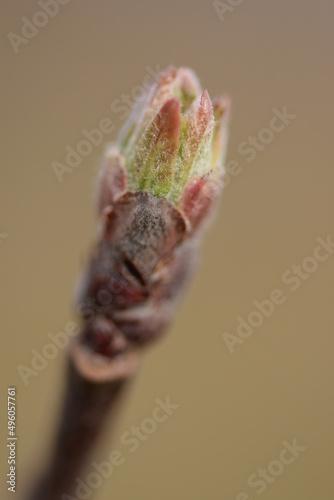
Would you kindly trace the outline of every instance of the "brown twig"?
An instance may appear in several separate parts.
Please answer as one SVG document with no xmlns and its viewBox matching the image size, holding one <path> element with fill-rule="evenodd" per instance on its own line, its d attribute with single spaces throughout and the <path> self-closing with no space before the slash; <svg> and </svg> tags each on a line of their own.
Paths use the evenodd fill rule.
<svg viewBox="0 0 334 500">
<path fill-rule="evenodd" d="M 220 192 L 222 175 L 222 159 L 226 145 L 226 122 L 229 104 L 227 98 L 223 96 L 212 103 L 207 90 L 202 91 L 194 73 L 188 69 L 166 68 L 151 85 L 130 116 L 117 145 L 109 148 L 99 178 L 97 204 L 100 221 L 98 237 L 88 268 L 80 286 L 79 311 L 85 324 L 80 334 L 71 344 L 66 396 L 61 423 L 51 461 L 43 478 L 29 500 L 60 500 L 74 491 L 76 478 L 82 471 L 108 415 L 114 419 L 121 394 L 138 367 L 140 349 L 162 334 L 171 321 L 185 284 L 192 272 L 198 246 L 198 236 Z M 65 174 L 60 165 L 59 177 Z"/>
<path fill-rule="evenodd" d="M 33 500 L 61 500 L 65 495 L 74 495 L 76 484 L 75 479 L 84 473 L 90 454 L 103 429 L 107 419 L 110 425 L 117 415 L 121 399 L 138 364 L 138 357 L 136 353 L 122 355 L 118 354 L 114 359 L 96 353 L 86 344 L 87 332 L 80 334 L 78 338 L 73 341 L 71 346 L 66 379 L 66 390 L 61 418 L 51 459 L 41 479 L 29 498 Z"/>
</svg>

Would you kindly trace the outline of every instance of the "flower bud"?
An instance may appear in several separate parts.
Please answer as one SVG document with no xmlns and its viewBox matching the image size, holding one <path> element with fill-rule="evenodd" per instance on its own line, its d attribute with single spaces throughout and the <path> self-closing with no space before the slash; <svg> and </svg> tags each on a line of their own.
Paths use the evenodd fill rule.
<svg viewBox="0 0 334 500">
<path fill-rule="evenodd" d="M 124 193 L 127 189 L 131 192 L 146 191 L 152 195 L 165 198 L 183 213 L 193 230 L 204 219 L 213 201 L 219 193 L 222 182 L 223 164 L 227 141 L 227 125 L 231 100 L 223 95 L 212 102 L 207 91 L 202 89 L 194 72 L 187 68 L 168 67 L 153 80 L 137 103 L 121 131 L 117 147 L 110 148 L 106 164 L 100 178 L 99 205 L 101 211 L 109 202 L 112 206 L 118 195 Z"/>
<path fill-rule="evenodd" d="M 161 335 L 170 322 L 181 295 L 193 271 L 197 257 L 197 241 L 196 234 L 209 218 L 211 209 L 221 190 L 224 155 L 226 148 L 229 99 L 223 95 L 212 103 L 207 90 L 202 91 L 197 78 L 190 69 L 170 67 L 161 72 L 149 85 L 147 90 L 134 108 L 122 130 L 117 144 L 108 147 L 98 181 L 97 208 L 101 217 L 97 244 L 92 254 L 91 262 L 81 283 L 79 298 L 81 312 L 90 311 L 85 341 L 90 350 L 106 357 L 117 358 Z"/>
</svg>

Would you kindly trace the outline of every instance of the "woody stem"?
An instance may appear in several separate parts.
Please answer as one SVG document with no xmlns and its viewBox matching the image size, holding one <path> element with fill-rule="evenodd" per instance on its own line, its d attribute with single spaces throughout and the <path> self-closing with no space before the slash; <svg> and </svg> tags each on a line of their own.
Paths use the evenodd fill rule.
<svg viewBox="0 0 334 500">
<path fill-rule="evenodd" d="M 51 458 L 46 470 L 32 493 L 28 495 L 27 500 L 62 500 L 74 493 L 78 478 L 83 474 L 88 465 L 90 453 L 103 430 L 105 422 L 108 418 L 108 424 L 112 423 L 118 411 L 121 398 L 129 382 L 130 375 L 121 377 L 115 375 L 114 370 L 111 370 L 109 379 L 98 380 L 87 377 L 87 373 L 83 374 L 82 367 L 78 368 L 76 358 L 72 350 L 67 369 L 66 388 L 60 422 Z M 96 356 L 95 353 L 90 353 L 86 350 L 85 354 L 88 358 Z M 76 342 L 76 349 L 84 347 Z"/>
</svg>

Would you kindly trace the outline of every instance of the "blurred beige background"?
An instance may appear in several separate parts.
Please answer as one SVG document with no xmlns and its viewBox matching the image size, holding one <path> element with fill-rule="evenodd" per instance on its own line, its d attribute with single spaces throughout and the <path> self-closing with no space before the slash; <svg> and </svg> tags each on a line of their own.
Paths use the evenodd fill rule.
<svg viewBox="0 0 334 500">
<path fill-rule="evenodd" d="M 113 447 L 122 450 L 126 460 L 96 492 L 96 499 L 223 500 L 330 500 L 334 499 L 333 466 L 334 409 L 333 400 L 333 289 L 334 255 L 330 255 L 295 291 L 281 277 L 313 254 L 318 238 L 334 237 L 333 158 L 334 73 L 333 62 L 333 1 L 271 0 L 221 2 L 220 18 L 211 1 L 70 1 L 27 43 L 19 43 L 16 54 L 7 33 L 21 33 L 23 15 L 31 19 L 40 8 L 35 0 L 6 2 L 2 17 L 2 113 L 0 255 L 1 277 L 1 382 L 2 484 L 6 479 L 6 386 L 16 385 L 18 410 L 18 491 L 22 493 L 31 472 L 44 459 L 58 410 L 65 356 L 63 351 L 25 386 L 17 370 L 17 365 L 31 366 L 31 349 L 43 350 L 49 332 L 58 333 L 73 316 L 70 301 L 76 278 L 87 257 L 95 233 L 93 186 L 104 146 L 97 146 L 60 184 L 51 167 L 52 161 L 64 162 L 66 146 L 74 147 L 83 138 L 81 130 L 95 128 L 102 118 L 109 117 L 116 127 L 104 140 L 113 140 L 122 124 L 120 114 L 110 110 L 111 103 L 141 84 L 149 66 L 186 65 L 193 68 L 212 97 L 224 90 L 231 92 L 234 101 L 227 160 L 238 162 L 239 171 L 226 188 L 218 213 L 205 241 L 201 268 L 169 335 L 147 353 L 145 361 L 123 411 L 114 445 L 106 438 L 97 458 L 106 458 Z M 255 309 L 253 301 L 267 299 L 274 289 L 281 289 L 287 300 L 230 354 L 223 333 L 236 334 L 238 316 L 245 318 Z M 167 398 L 181 406 L 132 454 L 117 437 L 152 414 L 156 398 Z M 275 108 L 280 111 L 285 107 L 295 118 L 250 160 L 239 146 L 250 136 L 269 137 L 262 129 L 269 126 Z M 266 481 L 263 494 L 247 480 L 280 456 L 284 441 L 293 442 L 306 449 L 280 472 Z"/>
</svg>

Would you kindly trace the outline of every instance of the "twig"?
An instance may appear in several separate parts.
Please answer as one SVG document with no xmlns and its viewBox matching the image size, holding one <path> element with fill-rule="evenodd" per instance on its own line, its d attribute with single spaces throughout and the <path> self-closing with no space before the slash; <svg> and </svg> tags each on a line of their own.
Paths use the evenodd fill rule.
<svg viewBox="0 0 334 500">
<path fill-rule="evenodd" d="M 221 97 L 212 104 L 207 91 L 202 92 L 197 79 L 192 70 L 169 68 L 160 74 L 131 114 L 121 134 L 118 146 L 109 147 L 106 153 L 105 162 L 100 174 L 97 200 L 100 222 L 98 237 L 87 271 L 81 282 L 78 309 L 85 323 L 81 333 L 71 344 L 66 393 L 62 417 L 51 461 L 40 483 L 28 499 L 33 500 L 60 500 L 75 491 L 76 479 L 86 467 L 91 450 L 100 434 L 106 420 L 114 419 L 123 391 L 138 367 L 142 347 L 159 337 L 172 320 L 182 292 L 193 271 L 201 230 L 221 189 L 223 155 L 226 147 L 226 125 L 229 103 L 226 97 Z"/>
</svg>

